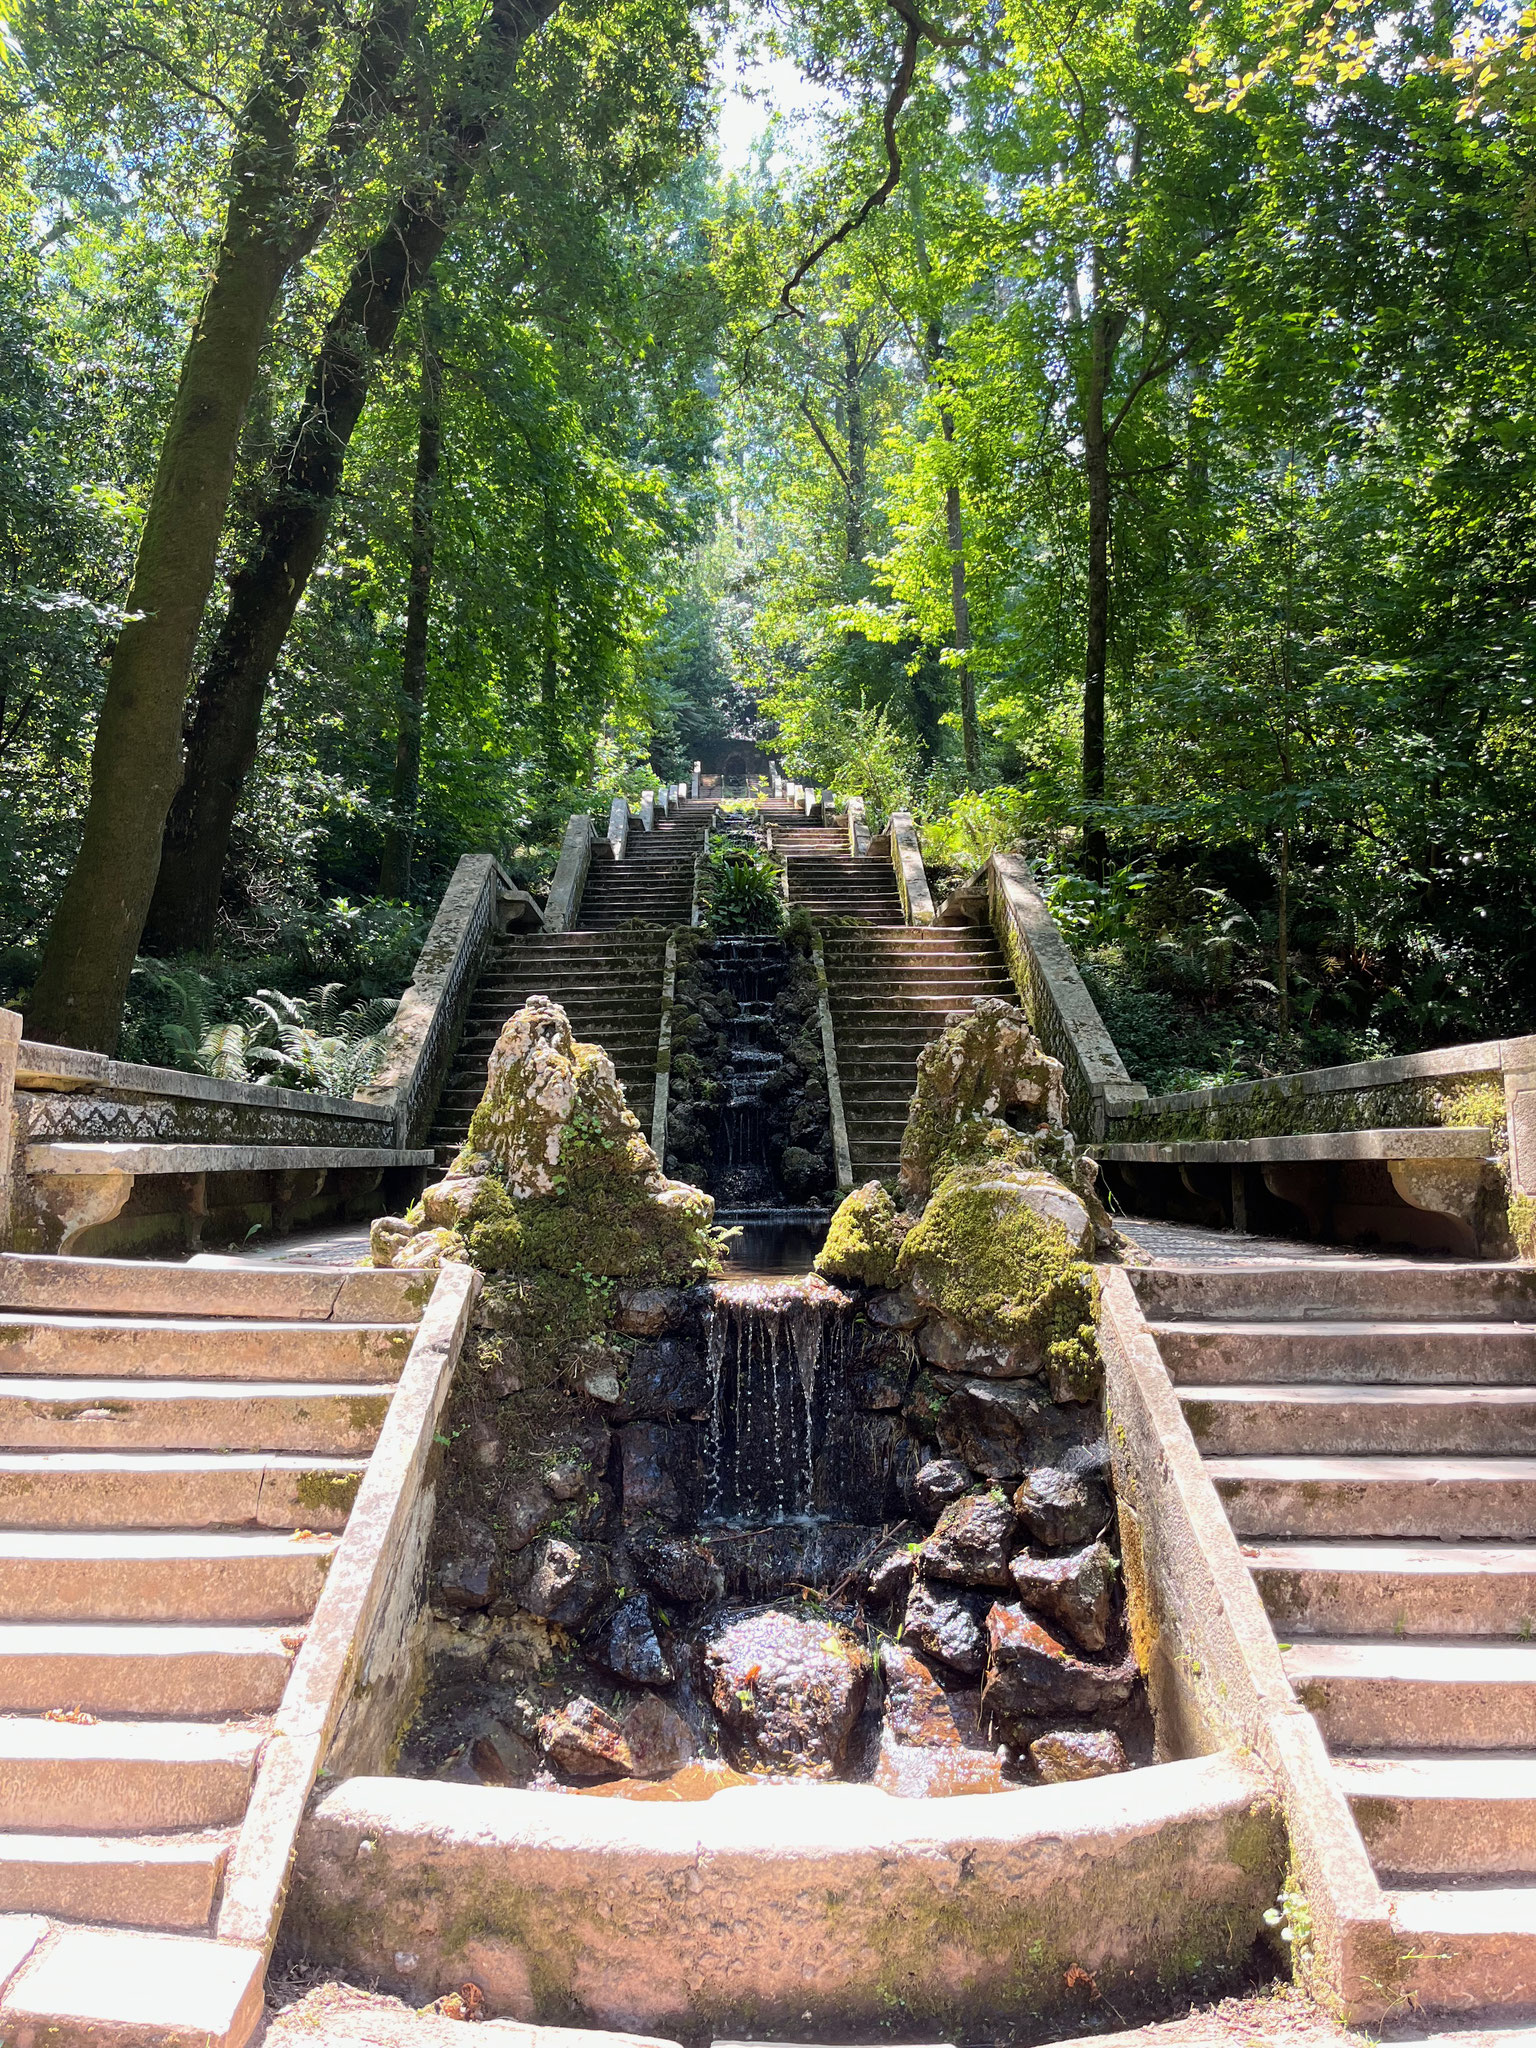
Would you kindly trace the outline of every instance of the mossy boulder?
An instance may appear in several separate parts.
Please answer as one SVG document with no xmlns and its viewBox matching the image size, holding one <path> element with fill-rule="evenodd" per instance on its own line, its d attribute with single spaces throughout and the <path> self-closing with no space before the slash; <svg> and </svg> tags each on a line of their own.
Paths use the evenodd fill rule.
<svg viewBox="0 0 1536 2048">
<path fill-rule="evenodd" d="M 815 1270 L 825 1278 L 885 1289 L 892 1283 L 901 1246 L 914 1220 L 899 1210 L 887 1187 L 873 1179 L 847 1196 L 833 1216 L 824 1244 L 815 1261 Z"/>
<path fill-rule="evenodd" d="M 1048 1373 L 1057 1400 L 1089 1400 L 1100 1385 L 1096 1337 L 1097 1281 L 1083 1253 L 1092 1243 L 1092 1224 L 1085 1206 L 1065 1184 L 1035 1170 L 984 1165 L 955 1167 L 937 1186 L 919 1222 L 905 1235 L 896 1261 L 895 1277 L 919 1300 L 962 1328 L 1015 1345 Z"/>
<path fill-rule="evenodd" d="M 1030 1133 L 1065 1130 L 1065 1095 L 1062 1066 L 1043 1052 L 1022 1010 L 997 998 L 977 1000 L 970 1013 L 925 1047 L 919 1057 L 917 1083 L 902 1144 L 900 1175 L 902 1195 L 910 1205 L 921 1205 L 948 1168 L 977 1159 L 987 1144 L 1020 1153 L 1028 1164 Z"/>
</svg>

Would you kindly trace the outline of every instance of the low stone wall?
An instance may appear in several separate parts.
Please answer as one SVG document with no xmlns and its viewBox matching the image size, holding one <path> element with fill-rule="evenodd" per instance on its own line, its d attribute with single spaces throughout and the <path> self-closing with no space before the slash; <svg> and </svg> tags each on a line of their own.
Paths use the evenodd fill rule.
<svg viewBox="0 0 1536 2048">
<path fill-rule="evenodd" d="M 758 2035 L 803 2027 L 809 2004 L 822 2038 L 883 2034 L 892 2019 L 954 2038 L 1010 2020 L 1080 2013 L 1086 1999 L 1199 1980 L 1208 1985 L 1247 1966 L 1283 1872 L 1284 1846 L 1276 1809 L 1259 1776 L 1228 1757 L 1209 1757 L 1112 1778 L 978 1798 L 902 1802 L 869 1787 L 783 1784 L 727 1790 L 698 1805 L 655 1805 L 385 1779 L 355 1779 L 324 1795 L 303 1829 L 286 1931 L 313 1963 L 363 1972 L 418 2003 L 473 1978 L 493 2012 L 619 2027 Z"/>
</svg>

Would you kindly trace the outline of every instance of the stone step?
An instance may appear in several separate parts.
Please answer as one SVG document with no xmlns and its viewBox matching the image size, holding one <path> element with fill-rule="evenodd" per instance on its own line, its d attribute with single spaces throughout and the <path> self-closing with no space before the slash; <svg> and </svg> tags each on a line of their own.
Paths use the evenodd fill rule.
<svg viewBox="0 0 1536 2048">
<path fill-rule="evenodd" d="M 88 1621 L 252 1623 L 274 1625 L 307 1621 L 322 1590 L 337 1538 L 321 1532 L 306 1540 L 276 1532 L 0 1530 L 0 1615 L 8 1621 Z"/>
<path fill-rule="evenodd" d="M 1320 1383 L 1301 1385 L 1180 1385 L 1179 1399 L 1196 1441 L 1207 1456 L 1283 1454 L 1287 1453 L 1536 1455 L 1536 1386 L 1354 1386 Z"/>
<path fill-rule="evenodd" d="M 4 1815 L 8 1829 L 21 1832 L 111 1832 L 231 1826 L 242 1820 L 264 1732 L 259 1726 L 188 1721 L 100 1721 L 95 1724 L 0 1716 L 0 1781 L 6 1792 Z"/>
<path fill-rule="evenodd" d="M 1278 1635 L 1515 1637 L 1524 1640 L 1536 1633 L 1536 1545 L 1512 1542 L 1486 1545 L 1437 1542 L 1422 1544 L 1368 1541 L 1245 1544 L 1242 1551 Z"/>
<path fill-rule="evenodd" d="M 1536 1755 L 1515 1752 L 1477 1755 L 1381 1754 L 1336 1758 L 1335 1770 L 1375 1866 L 1385 1881 L 1451 1877 L 1528 1876 L 1536 1872 Z"/>
<path fill-rule="evenodd" d="M 258 1381 L 0 1378 L 0 1446 L 10 1449 L 250 1450 L 365 1455 L 373 1448 L 394 1390 L 391 1384 Z"/>
<path fill-rule="evenodd" d="M 1521 1540 L 1536 1527 L 1536 1459 L 1453 1457 L 1313 1457 L 1208 1458 L 1205 1465 L 1239 1537 L 1456 1537 Z"/>
<path fill-rule="evenodd" d="M 1416 2013 L 1464 2015 L 1536 2005 L 1536 1886 L 1393 1889 L 1385 1895 L 1403 1959 L 1392 1986 L 1400 1999 L 1411 1999 Z"/>
<path fill-rule="evenodd" d="M 338 1531 L 344 1526 L 367 1460 L 260 1452 L 0 1452 L 0 1529 L 151 1529 L 236 1527 L 247 1524 L 271 1528 Z"/>
<path fill-rule="evenodd" d="M 1282 1648 L 1282 1661 L 1300 1702 L 1313 1714 L 1330 1749 L 1368 1752 L 1536 1750 L 1536 1643 L 1392 1638 L 1385 1640 L 1298 1640 Z"/>
<path fill-rule="evenodd" d="M 1437 1263 L 1380 1259 L 1341 1261 L 1321 1259 L 1260 1265 L 1156 1266 L 1134 1270 L 1130 1278 L 1149 1321 L 1213 1318 L 1224 1321 L 1368 1320 L 1386 1318 L 1420 1321 L 1523 1320 L 1536 1326 L 1536 1266 L 1485 1262 Z"/>
<path fill-rule="evenodd" d="M 267 1326 L 310 1320 L 335 1325 L 403 1325 L 418 1316 L 430 1289 L 430 1276 L 397 1271 L 334 1267 L 283 1267 L 248 1261 L 225 1265 L 99 1259 L 11 1253 L 0 1259 L 0 1311 L 103 1317 L 177 1318 L 178 1328 L 189 1318 L 256 1318 Z"/>
<path fill-rule="evenodd" d="M 64 1704 L 98 1714 L 193 1718 L 224 1717 L 273 1712 L 279 1705 L 300 1636 L 297 1632 L 270 1628 L 177 1624 L 156 1626 L 125 1623 L 24 1623 L 0 1621 L 0 1713 L 41 1713 Z"/>
<path fill-rule="evenodd" d="M 1306 1382 L 1487 1385 L 1536 1385 L 1536 1326 L 1511 1321 L 1361 1320 L 1293 1323 L 1157 1321 L 1150 1326 L 1175 1384 L 1190 1382 L 1204 1385 Z"/>
<path fill-rule="evenodd" d="M 269 1379 L 274 1360 L 281 1357 L 284 1380 L 380 1384 L 396 1380 L 415 1335 L 415 1324 L 351 1324 L 317 1321 L 219 1321 L 184 1318 L 130 1318 L 114 1315 L 30 1314 L 14 1310 L 0 1313 L 0 1352 L 10 1377 L 26 1375 L 102 1378 Z"/>
<path fill-rule="evenodd" d="M 206 1930 L 233 1839 L 230 1829 L 119 1836 L 0 1832 L 0 1913 L 41 1914 L 61 1919 L 165 1930 Z"/>
</svg>

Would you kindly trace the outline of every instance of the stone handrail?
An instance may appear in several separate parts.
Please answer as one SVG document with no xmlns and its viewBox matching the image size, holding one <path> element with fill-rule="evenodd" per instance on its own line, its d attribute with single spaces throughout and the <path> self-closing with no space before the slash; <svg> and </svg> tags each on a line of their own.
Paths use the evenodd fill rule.
<svg viewBox="0 0 1536 2048">
<path fill-rule="evenodd" d="M 1064 1066 L 1071 1126 L 1081 1142 L 1103 1137 L 1110 1123 L 1145 1098 L 1146 1089 L 1129 1075 L 1024 858 L 1013 854 L 994 854 L 977 879 L 985 883 L 990 918 L 1032 1026 L 1044 1049 Z"/>
<path fill-rule="evenodd" d="M 935 923 L 935 912 L 914 820 L 910 812 L 902 811 L 891 814 L 889 829 L 891 857 L 906 924 L 926 926 Z"/>
<path fill-rule="evenodd" d="M 384 1061 L 372 1080 L 357 1093 L 356 1102 L 386 1112 L 392 1119 L 397 1144 L 417 1145 L 428 1130 L 462 1027 L 463 1020 L 490 941 L 501 926 L 504 901 L 517 900 L 533 922 L 537 915 L 529 899 L 510 882 L 493 855 L 481 853 L 461 857 L 388 1031 Z"/>
<path fill-rule="evenodd" d="M 575 813 L 568 822 L 555 874 L 549 890 L 543 917 L 544 930 L 557 934 L 572 929 L 578 915 L 596 834 L 590 816 Z"/>
<path fill-rule="evenodd" d="M 611 805 L 606 838 L 614 860 L 619 861 L 623 859 L 627 849 L 630 827 L 630 808 L 627 800 L 622 794 L 614 798 Z"/>
<path fill-rule="evenodd" d="M 864 800 L 859 797 L 850 797 L 847 802 L 847 817 L 850 853 L 858 857 L 869 854 L 871 841 Z"/>
</svg>

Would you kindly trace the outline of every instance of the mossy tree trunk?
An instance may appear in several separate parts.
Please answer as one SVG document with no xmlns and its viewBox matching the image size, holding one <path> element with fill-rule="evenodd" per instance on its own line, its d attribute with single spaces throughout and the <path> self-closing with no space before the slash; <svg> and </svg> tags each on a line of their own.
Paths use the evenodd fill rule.
<svg viewBox="0 0 1536 2048">
<path fill-rule="evenodd" d="M 52 925 L 27 1013 L 33 1037 L 111 1052 L 118 1043 L 122 1006 L 159 868 L 162 830 L 182 773 L 182 720 L 196 639 L 213 580 L 239 442 L 273 308 L 285 278 L 321 235 L 333 212 L 344 167 L 372 128 L 400 62 L 415 0 L 379 5 L 364 31 L 346 93 L 312 164 L 299 167 L 300 125 L 329 9 L 323 0 L 288 0 L 272 27 L 256 83 L 244 108 L 229 165 L 227 212 L 213 272 L 188 345 L 160 452 L 93 749 L 90 794 L 81 846 Z"/>
<path fill-rule="evenodd" d="M 302 407 L 270 464 L 256 515 L 254 541 L 231 582 L 231 603 L 202 675 L 188 742 L 186 777 L 169 820 L 151 924 L 162 949 L 204 948 L 212 939 L 233 818 L 257 750 L 266 689 L 281 646 L 323 548 L 352 436 L 370 391 L 376 365 L 389 350 L 406 309 L 427 278 L 464 206 L 523 47 L 558 7 L 558 0 L 494 0 L 455 98 L 423 141 L 429 169 L 401 195 L 387 224 L 357 259 L 316 354 Z"/>
</svg>

